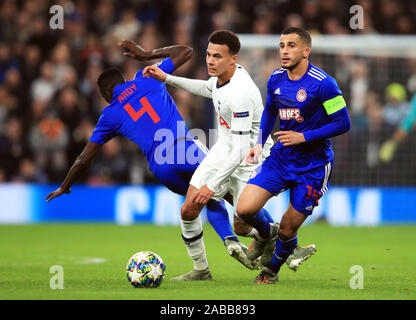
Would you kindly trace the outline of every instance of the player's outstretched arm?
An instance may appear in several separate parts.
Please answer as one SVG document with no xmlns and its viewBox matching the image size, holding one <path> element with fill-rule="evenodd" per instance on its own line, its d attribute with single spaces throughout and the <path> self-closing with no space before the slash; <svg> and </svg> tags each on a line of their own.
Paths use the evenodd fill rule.
<svg viewBox="0 0 416 320">
<path fill-rule="evenodd" d="M 123 54 L 139 61 L 146 61 L 161 58 L 165 58 L 169 57 L 172 61 L 176 69 L 178 68 L 187 61 L 191 58 L 193 52 L 193 48 L 188 46 L 180 45 L 176 45 L 160 48 L 150 51 L 145 50 L 138 44 L 131 40 L 123 40 L 118 44 L 127 51 L 123 53 Z"/>
<path fill-rule="evenodd" d="M 161 82 L 165 82 L 167 78 L 167 73 L 166 73 L 162 70 L 156 66 L 151 65 L 153 66 L 148 66 L 143 69 L 143 76 L 149 78 L 150 76 L 157 80 Z"/>
<path fill-rule="evenodd" d="M 101 146 L 102 145 L 89 141 L 84 149 L 81 153 L 77 158 L 69 171 L 61 186 L 56 190 L 48 194 L 45 199 L 48 203 L 53 199 L 65 193 L 69 194 L 72 190 L 70 188 L 75 181 L 88 169 L 93 159 L 97 153 Z"/>
<path fill-rule="evenodd" d="M 208 81 L 195 79 L 190 79 L 182 77 L 173 76 L 166 73 L 162 70 L 156 66 L 148 66 L 143 69 L 143 76 L 148 78 L 150 76 L 159 81 L 173 86 L 177 88 L 183 89 L 195 95 L 201 96 L 207 98 L 212 98 L 212 90 L 208 86 Z"/>
</svg>

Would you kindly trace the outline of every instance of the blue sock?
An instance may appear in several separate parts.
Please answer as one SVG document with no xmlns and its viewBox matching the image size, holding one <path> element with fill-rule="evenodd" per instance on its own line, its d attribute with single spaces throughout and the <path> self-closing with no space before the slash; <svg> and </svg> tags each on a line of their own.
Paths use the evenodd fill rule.
<svg viewBox="0 0 416 320">
<path fill-rule="evenodd" d="M 269 223 L 273 223 L 274 221 L 273 219 L 269 213 L 266 209 L 263 208 L 259 211 L 262 211 L 265 217 L 268 221 Z"/>
<path fill-rule="evenodd" d="M 271 220 L 271 218 L 269 214 L 265 209 L 261 209 L 257 214 L 251 217 L 247 218 L 242 218 L 244 221 L 257 230 L 259 234 L 262 238 L 266 239 L 270 237 L 270 226 L 269 217 Z"/>
<path fill-rule="evenodd" d="M 206 205 L 207 209 L 207 218 L 208 220 L 222 240 L 223 242 L 227 239 L 231 240 L 238 241 L 238 239 L 233 232 L 229 219 L 228 212 L 225 205 L 224 201 L 216 201 L 212 200 Z"/>
<path fill-rule="evenodd" d="M 285 262 L 286 260 L 293 251 L 297 246 L 297 235 L 293 238 L 285 241 L 282 241 L 279 236 L 276 241 L 276 246 L 275 253 L 271 261 L 267 266 L 271 270 L 276 273 L 279 272 L 280 268 Z"/>
</svg>

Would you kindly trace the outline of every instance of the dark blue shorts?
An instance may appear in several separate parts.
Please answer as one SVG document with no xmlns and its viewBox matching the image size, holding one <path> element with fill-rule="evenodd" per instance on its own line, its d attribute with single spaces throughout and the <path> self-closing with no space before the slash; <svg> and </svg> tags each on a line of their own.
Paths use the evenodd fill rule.
<svg viewBox="0 0 416 320">
<path fill-rule="evenodd" d="M 269 156 L 256 170 L 251 179 L 246 183 L 256 185 L 270 192 L 271 194 L 276 195 L 290 188 L 290 201 L 293 207 L 298 211 L 307 215 L 312 214 L 314 207 L 318 205 L 319 199 L 328 191 L 332 165 L 332 160 L 324 166 L 302 173 L 297 173 L 290 171 L 275 157 Z"/>
<path fill-rule="evenodd" d="M 208 151 L 205 146 L 201 144 L 198 140 L 181 140 L 176 142 L 166 157 L 171 157 L 172 161 L 168 161 L 164 164 L 156 164 L 152 166 L 151 170 L 159 182 L 175 193 L 182 195 L 186 195 L 192 175 L 205 157 Z M 185 149 L 185 157 L 183 152 Z"/>
</svg>

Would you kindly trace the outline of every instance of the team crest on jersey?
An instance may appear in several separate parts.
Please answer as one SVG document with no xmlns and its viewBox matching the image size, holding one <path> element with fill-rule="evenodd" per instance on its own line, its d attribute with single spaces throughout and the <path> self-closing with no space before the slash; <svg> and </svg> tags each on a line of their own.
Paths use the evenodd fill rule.
<svg viewBox="0 0 416 320">
<path fill-rule="evenodd" d="M 296 98 L 299 102 L 303 102 L 307 98 L 307 94 L 305 90 L 306 89 L 300 88 L 297 93 Z"/>
<path fill-rule="evenodd" d="M 289 108 L 285 109 L 279 109 L 279 115 L 281 120 L 289 120 L 294 119 L 299 123 L 304 121 L 304 119 L 300 114 L 300 109 L 298 108 Z"/>
</svg>

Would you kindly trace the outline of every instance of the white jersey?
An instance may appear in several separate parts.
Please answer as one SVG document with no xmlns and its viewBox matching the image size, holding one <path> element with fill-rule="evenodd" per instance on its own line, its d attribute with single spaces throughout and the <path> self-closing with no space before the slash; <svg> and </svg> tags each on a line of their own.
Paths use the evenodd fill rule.
<svg viewBox="0 0 416 320">
<path fill-rule="evenodd" d="M 218 143 L 222 144 L 226 149 L 231 150 L 233 141 L 232 136 L 234 134 L 250 136 L 250 147 L 253 147 L 257 141 L 263 109 L 263 105 L 260 92 L 248 73 L 242 66 L 238 65 L 231 79 L 218 87 L 218 77 L 211 77 L 207 83 L 207 89 L 212 92 L 211 96 L 216 113 L 216 117 L 218 124 Z M 270 138 L 266 143 L 264 149 L 264 153 L 268 153 L 273 141 Z"/>
<path fill-rule="evenodd" d="M 192 93 L 212 99 L 215 108 L 218 125 L 218 139 L 193 175 L 190 184 L 198 188 L 206 184 L 215 194 L 214 199 L 220 199 L 229 189 L 233 190 L 232 184 L 238 184 L 233 193 L 235 200 L 242 190 L 241 186 L 247 181 L 251 173 L 258 165 L 245 164 L 244 157 L 257 141 L 263 108 L 262 98 L 259 90 L 246 70 L 242 66 L 237 65 L 235 72 L 229 81 L 218 86 L 218 77 L 212 77 L 207 81 L 186 79 L 167 75 L 166 83 L 182 88 Z M 274 141 L 269 137 L 263 148 L 263 153 L 259 158 L 260 164 L 269 154 Z M 239 179 L 243 184 L 235 182 Z"/>
</svg>

